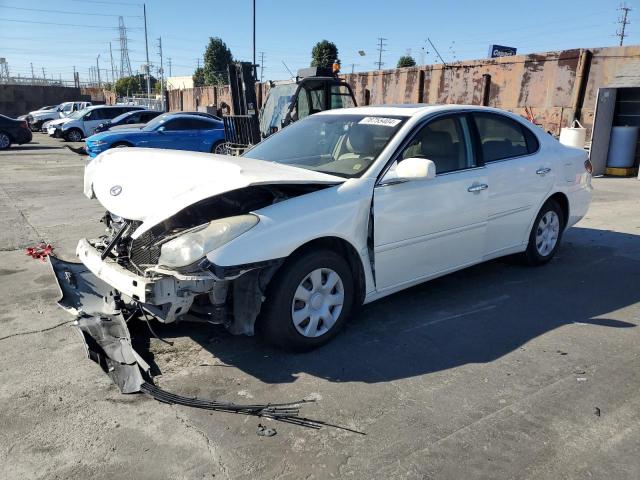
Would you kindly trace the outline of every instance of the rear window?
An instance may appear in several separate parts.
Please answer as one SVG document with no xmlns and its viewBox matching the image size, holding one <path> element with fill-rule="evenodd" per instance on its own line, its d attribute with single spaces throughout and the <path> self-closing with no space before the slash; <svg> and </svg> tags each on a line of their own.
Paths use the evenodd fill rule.
<svg viewBox="0 0 640 480">
<path fill-rule="evenodd" d="M 533 153 L 538 150 L 539 146 L 538 140 L 532 132 L 521 124 L 505 116 L 488 113 L 474 113 L 474 117 L 481 143 L 484 162 L 489 162 L 521 156 Z"/>
</svg>

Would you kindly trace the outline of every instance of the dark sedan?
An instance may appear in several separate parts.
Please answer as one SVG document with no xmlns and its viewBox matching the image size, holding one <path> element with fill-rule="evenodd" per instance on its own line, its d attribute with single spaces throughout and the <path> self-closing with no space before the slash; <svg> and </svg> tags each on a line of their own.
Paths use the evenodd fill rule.
<svg viewBox="0 0 640 480">
<path fill-rule="evenodd" d="M 132 111 L 124 113 L 111 120 L 108 120 L 100 124 L 95 128 L 94 133 L 100 133 L 109 130 L 113 127 L 121 126 L 134 128 L 145 124 L 164 112 L 149 110 L 139 110 L 137 111 Z"/>
<path fill-rule="evenodd" d="M 27 122 L 24 120 L 13 119 L 0 114 L 0 150 L 8 149 L 13 143 L 20 144 L 29 143 L 32 139 L 32 134 Z"/>
</svg>

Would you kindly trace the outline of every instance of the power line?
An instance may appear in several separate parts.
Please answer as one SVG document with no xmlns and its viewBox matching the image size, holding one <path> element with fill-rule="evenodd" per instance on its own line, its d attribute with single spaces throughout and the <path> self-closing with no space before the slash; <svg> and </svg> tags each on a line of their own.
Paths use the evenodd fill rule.
<svg viewBox="0 0 640 480">
<path fill-rule="evenodd" d="M 27 11 L 49 13 L 57 13 L 71 15 L 95 16 L 108 17 L 119 17 L 115 14 L 95 13 L 90 13 L 74 11 L 55 10 L 45 9 L 29 8 L 21 7 L 17 7 L 9 5 L 0 5 L 0 8 L 5 8 L 14 10 Z M 130 17 L 141 18 L 140 16 L 128 16 Z"/>
<path fill-rule="evenodd" d="M 378 45 L 379 59 L 376 63 L 378 66 L 378 70 L 382 70 L 381 69 L 384 64 L 384 62 L 382 62 L 382 53 L 385 51 L 383 47 L 387 45 L 388 44 L 384 43 L 383 42 L 388 39 L 382 37 L 378 37 L 379 44 Z"/>
<path fill-rule="evenodd" d="M 21 20 L 14 19 L 0 18 L 0 21 L 12 22 L 19 23 L 38 24 L 45 25 L 64 26 L 86 28 L 105 29 L 110 30 L 114 30 L 118 28 L 114 27 L 109 27 L 94 25 L 70 24 L 64 23 L 48 22 Z M 137 29 L 140 29 L 140 27 L 133 27 Z"/>
<path fill-rule="evenodd" d="M 627 20 L 628 14 L 632 9 L 623 4 L 618 8 L 622 13 L 618 21 L 620 28 L 615 34 L 620 38 L 619 45 L 622 46 L 626 35 L 625 33 L 626 25 L 631 23 Z"/>
</svg>

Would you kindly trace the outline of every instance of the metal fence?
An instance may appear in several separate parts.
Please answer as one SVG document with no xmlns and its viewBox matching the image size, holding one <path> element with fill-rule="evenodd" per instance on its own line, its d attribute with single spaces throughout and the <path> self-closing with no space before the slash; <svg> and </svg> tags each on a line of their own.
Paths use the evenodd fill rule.
<svg viewBox="0 0 640 480">
<path fill-rule="evenodd" d="M 159 95 L 143 96 L 136 95 L 128 97 L 118 97 L 116 103 L 133 105 L 142 106 L 148 109 L 162 112 L 166 111 L 165 99 L 163 95 Z"/>
</svg>

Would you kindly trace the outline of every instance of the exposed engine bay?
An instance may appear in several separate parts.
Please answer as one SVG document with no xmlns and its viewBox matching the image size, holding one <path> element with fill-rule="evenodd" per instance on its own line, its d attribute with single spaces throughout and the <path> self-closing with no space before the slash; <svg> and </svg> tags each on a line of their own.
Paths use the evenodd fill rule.
<svg viewBox="0 0 640 480">
<path fill-rule="evenodd" d="M 141 308 L 145 312 L 166 323 L 178 320 L 199 321 L 225 325 L 231 333 L 253 335 L 255 321 L 259 313 L 267 284 L 284 259 L 275 259 L 255 264 L 222 267 L 211 264 L 204 258 L 184 268 L 172 269 L 158 263 L 163 244 L 215 220 L 249 213 L 279 202 L 324 188 L 329 185 L 304 184 L 286 185 L 254 185 L 205 199 L 182 210 L 154 226 L 135 239 L 132 235 L 143 222 L 125 219 L 106 212 L 101 221 L 106 225 L 106 234 L 87 242 L 100 254 L 101 260 L 114 263 L 148 282 L 161 282 L 169 276 L 176 280 L 176 292 L 167 292 L 167 302 L 163 302 L 161 298 L 135 295 L 128 296 L 122 291 L 120 308 L 128 310 Z"/>
</svg>

